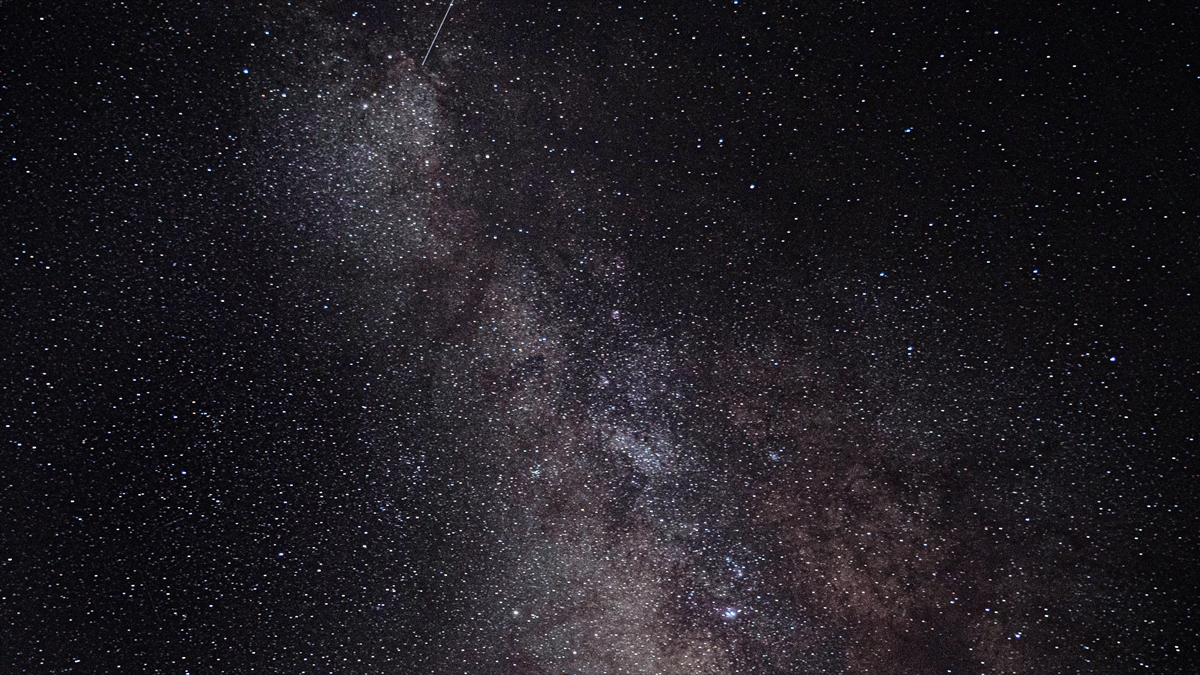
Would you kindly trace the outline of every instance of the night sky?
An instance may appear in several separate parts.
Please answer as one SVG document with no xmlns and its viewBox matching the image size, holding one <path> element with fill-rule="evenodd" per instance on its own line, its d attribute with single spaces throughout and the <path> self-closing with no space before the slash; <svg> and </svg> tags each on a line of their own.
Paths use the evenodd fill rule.
<svg viewBox="0 0 1200 675">
<path fill-rule="evenodd" d="M 0 2 L 0 412 L 0 673 L 358 673 L 520 675 L 900 673 L 1200 673 L 1200 457 L 1200 178 L 1197 174 L 1200 12 L 1188 2 L 1038 3 L 456 1 L 424 65 L 447 2 Z"/>
</svg>

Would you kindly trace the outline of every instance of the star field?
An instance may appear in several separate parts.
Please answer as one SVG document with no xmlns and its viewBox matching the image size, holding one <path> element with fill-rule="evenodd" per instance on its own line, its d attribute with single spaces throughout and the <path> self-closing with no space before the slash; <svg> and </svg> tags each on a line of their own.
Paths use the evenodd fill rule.
<svg viewBox="0 0 1200 675">
<path fill-rule="evenodd" d="M 519 3 L 343 2 L 0 4 L 0 133 L 4 270 L 0 570 L 0 670 L 7 672 L 223 672 L 559 675 L 789 673 L 1188 673 L 1200 664 L 1196 626 L 1197 240 L 1195 11 L 1160 3 L 1040 7 L 726 1 L 674 6 L 647 2 Z"/>
</svg>

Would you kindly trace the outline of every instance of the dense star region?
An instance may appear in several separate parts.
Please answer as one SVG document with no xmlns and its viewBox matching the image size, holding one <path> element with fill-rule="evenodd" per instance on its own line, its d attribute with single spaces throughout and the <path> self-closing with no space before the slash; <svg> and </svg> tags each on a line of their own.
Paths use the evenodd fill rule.
<svg viewBox="0 0 1200 675">
<path fill-rule="evenodd" d="M 0 671 L 18 673 L 404 673 L 523 675 L 897 673 L 1190 673 L 1200 668 L 1197 633 L 1198 262 L 1196 10 L 1157 2 L 1099 7 L 818 2 L 417 2 L 273 1 L 258 3 L 0 3 L 0 183 L 3 253 L 3 452 L 0 471 Z"/>
</svg>

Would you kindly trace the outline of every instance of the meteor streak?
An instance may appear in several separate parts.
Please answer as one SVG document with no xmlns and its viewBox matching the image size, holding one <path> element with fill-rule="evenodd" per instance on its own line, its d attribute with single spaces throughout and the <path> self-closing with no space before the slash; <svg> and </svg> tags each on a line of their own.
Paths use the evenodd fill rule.
<svg viewBox="0 0 1200 675">
<path fill-rule="evenodd" d="M 422 66 L 424 66 L 434 46 L 442 28 L 455 1 L 451 0 L 441 22 L 429 47 L 425 56 L 422 61 Z"/>
</svg>

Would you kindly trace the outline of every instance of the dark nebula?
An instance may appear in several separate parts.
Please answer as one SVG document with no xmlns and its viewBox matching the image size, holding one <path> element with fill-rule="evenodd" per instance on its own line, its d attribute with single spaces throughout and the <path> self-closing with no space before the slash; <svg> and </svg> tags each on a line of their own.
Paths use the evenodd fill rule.
<svg viewBox="0 0 1200 675">
<path fill-rule="evenodd" d="M 1183 3 L 927 5 L 829 2 L 456 2 L 425 65 L 421 64 L 447 3 L 0 2 L 0 120 L 4 441 L 0 470 L 0 673 L 403 673 L 524 675 L 898 673 L 1197 673 L 1197 382 L 1200 366 L 1197 10 Z"/>
</svg>

